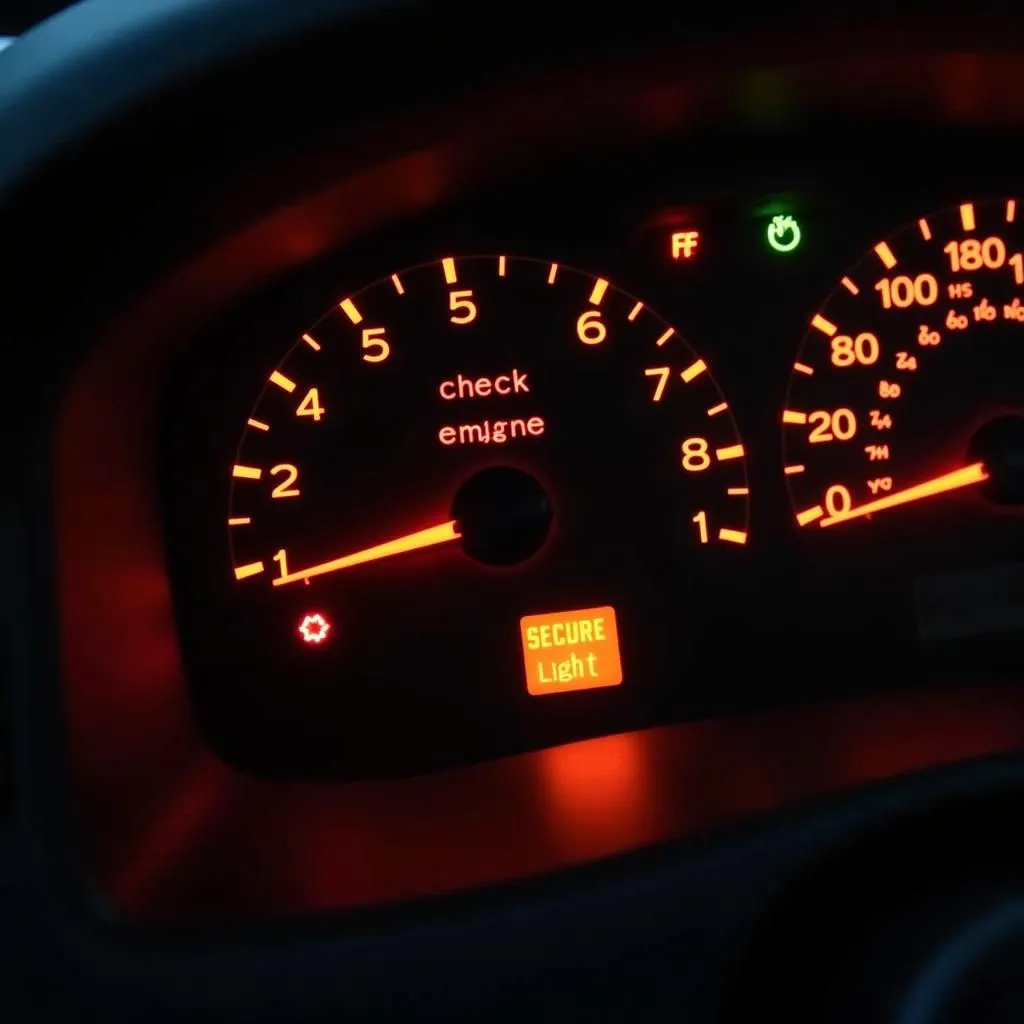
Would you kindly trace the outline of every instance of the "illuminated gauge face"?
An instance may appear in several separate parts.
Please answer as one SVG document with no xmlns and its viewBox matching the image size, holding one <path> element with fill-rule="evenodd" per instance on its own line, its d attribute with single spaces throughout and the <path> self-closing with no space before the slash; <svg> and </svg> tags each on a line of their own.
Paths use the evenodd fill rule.
<svg viewBox="0 0 1024 1024">
<path fill-rule="evenodd" d="M 251 639 L 278 660 L 282 643 L 308 664 L 330 665 L 324 677 L 385 702 L 445 699 L 423 679 L 466 679 L 518 697 L 616 686 L 630 681 L 629 646 L 640 643 L 655 611 L 664 619 L 699 598 L 700 572 L 746 544 L 748 499 L 743 443 L 706 360 L 658 314 L 608 282 L 563 265 L 509 257 L 454 257 L 396 273 L 343 300 L 298 338 L 268 378 L 244 429 L 231 475 L 229 535 L 238 600 L 251 610 Z"/>
<path fill-rule="evenodd" d="M 1004 555 L 1020 547 L 1015 509 L 1024 504 L 1024 257 L 1024 212 L 1014 200 L 965 203 L 919 219 L 878 244 L 845 275 L 813 320 L 793 369 L 784 413 L 784 467 L 797 523 L 804 531 L 849 536 L 851 532 L 904 531 L 909 554 L 935 541 L 943 526 L 959 540 L 945 549 L 951 563 L 959 552 L 997 551 Z"/>
</svg>

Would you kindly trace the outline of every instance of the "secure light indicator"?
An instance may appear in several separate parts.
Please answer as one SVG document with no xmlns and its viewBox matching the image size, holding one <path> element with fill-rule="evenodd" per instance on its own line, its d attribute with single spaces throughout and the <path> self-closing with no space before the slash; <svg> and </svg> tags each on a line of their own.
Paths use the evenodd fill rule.
<svg viewBox="0 0 1024 1024">
<path fill-rule="evenodd" d="M 802 236 L 798 221 L 790 215 L 779 214 L 773 217 L 767 227 L 766 235 L 768 243 L 773 250 L 782 253 L 787 253 L 793 251 L 800 245 Z"/>
<path fill-rule="evenodd" d="M 531 696 L 620 685 L 623 679 L 615 611 L 610 605 L 596 608 L 523 616 L 520 625 L 527 689 Z"/>
</svg>

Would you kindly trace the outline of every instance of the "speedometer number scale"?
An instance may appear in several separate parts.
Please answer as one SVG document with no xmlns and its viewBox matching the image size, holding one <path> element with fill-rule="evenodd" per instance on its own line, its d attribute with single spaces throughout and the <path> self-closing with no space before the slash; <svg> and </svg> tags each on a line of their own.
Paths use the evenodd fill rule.
<svg viewBox="0 0 1024 1024">
<path fill-rule="evenodd" d="M 917 220 L 874 246 L 841 280 L 822 308 L 815 313 L 793 369 L 782 421 L 784 429 L 784 468 L 799 528 L 849 530 L 880 519 L 926 526 L 945 514 L 968 522 L 998 505 L 1013 507 L 1024 500 L 1024 302 L 1023 211 L 1013 199 L 961 204 Z"/>
</svg>

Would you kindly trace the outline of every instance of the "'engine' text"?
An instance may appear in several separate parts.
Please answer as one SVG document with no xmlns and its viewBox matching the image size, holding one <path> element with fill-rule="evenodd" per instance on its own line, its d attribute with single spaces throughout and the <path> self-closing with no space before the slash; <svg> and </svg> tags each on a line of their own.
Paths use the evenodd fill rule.
<svg viewBox="0 0 1024 1024">
<path fill-rule="evenodd" d="M 483 420 L 472 423 L 441 426 L 437 435 L 441 444 L 445 446 L 488 444 L 501 444 L 521 438 L 542 437 L 545 431 L 545 421 L 539 415 L 526 418 Z"/>
</svg>

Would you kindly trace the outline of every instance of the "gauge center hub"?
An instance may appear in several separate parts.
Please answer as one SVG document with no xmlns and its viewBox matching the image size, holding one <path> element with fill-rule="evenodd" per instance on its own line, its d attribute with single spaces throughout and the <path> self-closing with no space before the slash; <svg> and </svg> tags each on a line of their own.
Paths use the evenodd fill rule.
<svg viewBox="0 0 1024 1024">
<path fill-rule="evenodd" d="M 452 517 L 458 522 L 464 549 L 469 556 L 484 564 L 499 566 L 513 565 L 527 560 L 539 550 L 547 538 L 553 518 L 553 507 L 547 492 L 531 474 L 513 467 L 498 466 L 488 468 L 474 474 L 461 485 L 452 504 Z"/>
<path fill-rule="evenodd" d="M 983 487 L 984 496 L 998 504 L 1015 505 L 1024 504 L 1024 417 L 1017 415 L 1004 415 L 989 421 L 974 434 L 969 446 L 970 457 L 984 462 L 988 477 Z"/>
</svg>

